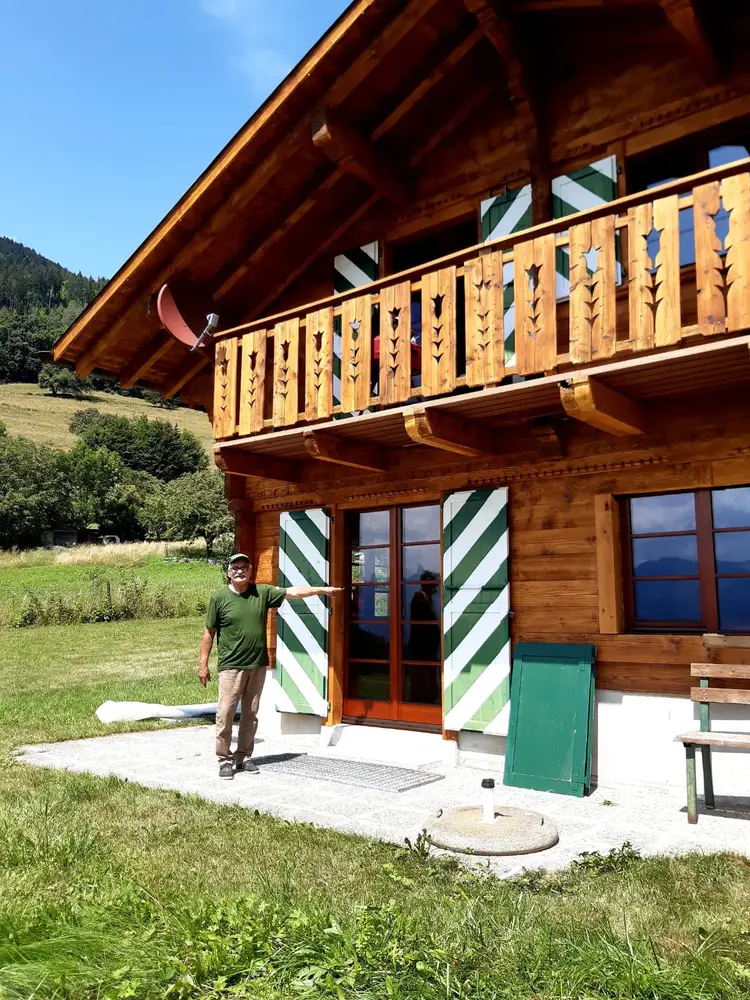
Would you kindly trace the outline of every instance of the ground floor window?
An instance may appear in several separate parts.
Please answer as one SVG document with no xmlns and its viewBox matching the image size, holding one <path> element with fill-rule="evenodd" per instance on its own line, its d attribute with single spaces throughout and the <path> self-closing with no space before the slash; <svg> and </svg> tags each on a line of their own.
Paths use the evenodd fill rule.
<svg viewBox="0 0 750 1000">
<path fill-rule="evenodd" d="M 623 500 L 627 611 L 631 628 L 642 631 L 750 632 L 750 486 L 629 497 Z"/>
<path fill-rule="evenodd" d="M 440 725 L 441 719 L 441 669 L 442 661 L 440 504 L 430 504 L 350 513 L 347 527 L 349 578 L 349 594 L 346 637 L 344 714 L 348 716 Z"/>
</svg>

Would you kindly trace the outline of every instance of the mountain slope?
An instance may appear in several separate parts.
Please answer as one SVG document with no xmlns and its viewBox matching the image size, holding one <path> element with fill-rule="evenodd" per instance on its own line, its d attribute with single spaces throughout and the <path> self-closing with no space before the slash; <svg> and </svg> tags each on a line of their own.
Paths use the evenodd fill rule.
<svg viewBox="0 0 750 1000">
<path fill-rule="evenodd" d="M 0 308 L 22 311 L 30 308 L 64 306 L 73 301 L 86 305 L 104 284 L 105 279 L 89 277 L 77 274 L 39 254 L 34 250 L 6 237 L 0 237 Z"/>
</svg>

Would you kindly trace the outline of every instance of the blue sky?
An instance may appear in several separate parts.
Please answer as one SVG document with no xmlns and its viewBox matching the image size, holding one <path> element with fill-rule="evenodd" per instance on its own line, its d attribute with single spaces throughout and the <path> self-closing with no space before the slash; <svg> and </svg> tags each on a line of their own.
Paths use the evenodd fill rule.
<svg viewBox="0 0 750 1000">
<path fill-rule="evenodd" d="M 73 270 L 110 277 L 293 66 L 345 8 L 348 0 L 0 0 L 0 235 L 17 240 Z"/>
</svg>

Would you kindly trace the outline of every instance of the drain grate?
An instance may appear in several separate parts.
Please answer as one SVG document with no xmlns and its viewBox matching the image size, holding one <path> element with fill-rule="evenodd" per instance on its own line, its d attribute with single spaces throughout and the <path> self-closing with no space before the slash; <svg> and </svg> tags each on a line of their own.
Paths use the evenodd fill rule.
<svg viewBox="0 0 750 1000">
<path fill-rule="evenodd" d="M 254 759 L 262 773 L 278 773 L 327 781 L 392 792 L 404 792 L 443 779 L 444 775 L 429 772 L 362 761 L 325 758 L 305 754 L 284 753 Z"/>
</svg>

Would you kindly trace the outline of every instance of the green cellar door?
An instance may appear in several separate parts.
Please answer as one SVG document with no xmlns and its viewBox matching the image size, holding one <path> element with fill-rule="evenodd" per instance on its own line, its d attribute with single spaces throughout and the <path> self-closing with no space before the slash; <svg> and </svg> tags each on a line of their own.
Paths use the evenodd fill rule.
<svg viewBox="0 0 750 1000">
<path fill-rule="evenodd" d="M 504 781 L 508 785 L 581 796 L 589 790 L 591 774 L 591 736 L 594 702 L 594 670 L 595 646 L 586 644 L 574 645 L 519 643 L 516 648 L 511 681 L 511 707 Z"/>
</svg>

